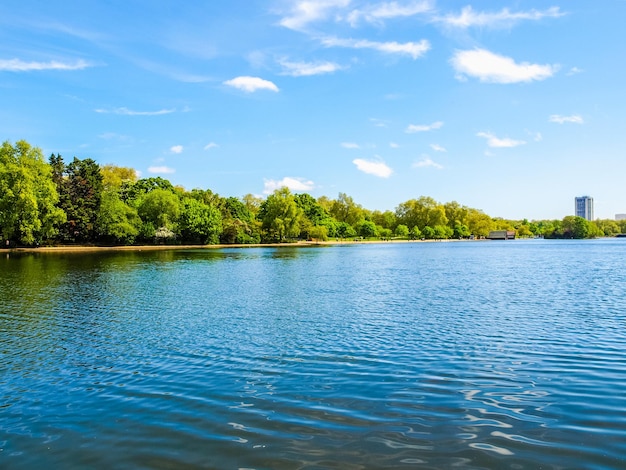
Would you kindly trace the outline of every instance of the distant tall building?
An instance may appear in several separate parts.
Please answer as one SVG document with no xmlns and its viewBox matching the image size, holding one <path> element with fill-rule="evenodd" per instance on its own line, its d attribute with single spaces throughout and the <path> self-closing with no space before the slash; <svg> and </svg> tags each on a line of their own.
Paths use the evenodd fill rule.
<svg viewBox="0 0 626 470">
<path fill-rule="evenodd" d="M 626 220 L 626 214 L 622 214 L 624 213 L 620 214 L 616 214 L 615 216 L 615 220 L 618 221 L 622 220 Z"/>
<path fill-rule="evenodd" d="M 593 198 L 587 196 L 575 197 L 575 215 L 587 219 L 585 220 L 593 221 L 594 219 Z"/>
</svg>

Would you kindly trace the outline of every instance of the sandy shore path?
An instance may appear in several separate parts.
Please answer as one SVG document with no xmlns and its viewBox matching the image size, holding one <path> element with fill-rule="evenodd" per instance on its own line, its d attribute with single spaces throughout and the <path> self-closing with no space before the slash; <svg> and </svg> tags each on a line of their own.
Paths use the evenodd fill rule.
<svg viewBox="0 0 626 470">
<path fill-rule="evenodd" d="M 257 244 L 227 244 L 205 245 L 143 245 L 121 246 L 52 246 L 30 247 L 13 247 L 8 249 L 4 248 L 0 249 L 0 252 L 33 252 L 85 253 L 92 252 L 121 251 L 150 251 L 173 250 L 206 249 L 238 248 L 273 247 L 304 247 L 328 245 L 363 244 L 415 243 L 425 242 L 421 240 L 391 240 L 387 241 L 377 240 L 359 240 L 345 239 L 343 240 L 319 241 L 301 241 L 293 243 Z M 427 243 L 435 240 L 426 240 Z"/>
</svg>

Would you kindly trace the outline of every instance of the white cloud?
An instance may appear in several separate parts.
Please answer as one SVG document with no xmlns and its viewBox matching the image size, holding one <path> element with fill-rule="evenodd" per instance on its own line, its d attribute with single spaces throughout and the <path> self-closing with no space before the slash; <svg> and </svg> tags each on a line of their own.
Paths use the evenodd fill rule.
<svg viewBox="0 0 626 470">
<path fill-rule="evenodd" d="M 471 6 L 465 6 L 459 15 L 449 15 L 442 17 L 436 19 L 449 26 L 461 28 L 478 27 L 488 27 L 509 26 L 517 22 L 525 20 L 537 21 L 546 18 L 556 18 L 566 15 L 557 7 L 551 7 L 546 10 L 540 11 L 533 9 L 529 11 L 511 12 L 507 7 L 498 12 L 475 12 Z"/>
<path fill-rule="evenodd" d="M 39 71 L 50 70 L 59 70 L 64 71 L 81 70 L 91 66 L 89 63 L 83 60 L 78 60 L 73 63 L 66 63 L 57 61 L 41 62 L 28 62 L 18 59 L 6 59 L 4 60 L 0 60 L 0 71 L 19 72 Z"/>
<path fill-rule="evenodd" d="M 122 108 L 107 109 L 101 108 L 94 111 L 98 113 L 110 114 L 114 114 L 132 116 L 148 116 L 163 115 L 173 113 L 177 110 L 175 109 L 164 109 L 156 111 L 134 111 L 129 109 L 125 107 L 120 107 Z"/>
<path fill-rule="evenodd" d="M 370 122 L 376 127 L 386 128 L 388 126 L 389 122 L 389 121 L 381 119 L 375 118 L 370 118 Z"/>
<path fill-rule="evenodd" d="M 306 28 L 310 23 L 327 19 L 333 10 L 349 6 L 350 0 L 300 0 L 293 3 L 291 10 L 287 16 L 283 17 L 280 21 L 280 25 L 293 30 L 301 30 Z"/>
<path fill-rule="evenodd" d="M 175 145 L 170 148 L 170 151 L 173 153 L 178 154 L 182 153 L 183 150 L 183 146 L 181 145 Z"/>
<path fill-rule="evenodd" d="M 467 76 L 478 78 L 481 82 L 506 84 L 522 82 L 530 82 L 536 80 L 543 80 L 552 76 L 558 70 L 558 66 L 552 65 L 546 65 L 532 64 L 524 62 L 518 64 L 511 58 L 499 55 L 483 49 L 476 49 L 472 50 L 457 51 L 451 60 L 452 65 L 458 74 L 458 78 L 463 79 Z"/>
<path fill-rule="evenodd" d="M 549 118 L 549 122 L 558 123 L 558 124 L 569 123 L 583 124 L 584 122 L 582 116 L 578 115 L 562 116 L 564 115 L 551 115 Z"/>
<path fill-rule="evenodd" d="M 399 148 L 400 146 L 400 145 L 394 142 L 390 142 L 389 144 L 390 148 Z"/>
<path fill-rule="evenodd" d="M 428 156 L 424 156 L 421 161 L 415 162 L 412 166 L 415 168 L 430 168 L 441 169 L 445 168 L 442 165 L 435 162 Z"/>
<path fill-rule="evenodd" d="M 439 129 L 443 126 L 443 122 L 441 121 L 436 121 L 429 125 L 417 125 L 413 124 L 409 125 L 405 131 L 407 133 L 427 132 L 433 130 Z"/>
<path fill-rule="evenodd" d="M 475 135 L 487 139 L 487 145 L 492 148 L 511 148 L 526 144 L 526 142 L 521 140 L 516 140 L 508 138 L 499 138 L 491 133 L 484 132 L 480 132 Z"/>
<path fill-rule="evenodd" d="M 341 65 L 331 62 L 315 62 L 311 63 L 301 62 L 292 62 L 282 58 L 279 63 L 284 69 L 283 74 L 296 77 L 317 75 L 331 73 L 342 69 Z"/>
<path fill-rule="evenodd" d="M 175 169 L 165 166 L 152 166 L 148 168 L 148 172 L 154 174 L 171 174 L 175 173 Z"/>
<path fill-rule="evenodd" d="M 577 75 L 575 74 L 583 73 L 584 71 L 584 70 L 577 67 L 572 67 L 567 73 L 568 76 Z"/>
<path fill-rule="evenodd" d="M 364 9 L 351 11 L 347 17 L 348 22 L 354 27 L 362 20 L 371 23 L 380 23 L 384 20 L 402 17 L 408 17 L 428 12 L 432 10 L 432 2 L 428 0 L 421 0 L 419 1 L 413 1 L 403 5 L 395 1 L 381 3 L 375 5 L 371 5 Z"/>
<path fill-rule="evenodd" d="M 438 144 L 430 144 L 430 146 L 434 151 L 441 152 L 447 152 L 447 150 L 445 148 Z"/>
<path fill-rule="evenodd" d="M 132 140 L 131 137 L 124 135 L 111 132 L 106 132 L 99 135 L 98 136 L 99 138 L 107 140 L 111 140 L 128 141 Z"/>
<path fill-rule="evenodd" d="M 219 145 L 214 142 L 211 142 L 204 146 L 204 150 L 210 150 L 210 149 L 219 147 Z"/>
<path fill-rule="evenodd" d="M 295 177 L 285 177 L 280 180 L 272 180 L 264 179 L 264 194 L 270 194 L 277 189 L 285 187 L 293 191 L 308 191 L 313 190 L 315 186 L 313 181 L 307 180 L 303 178 Z"/>
<path fill-rule="evenodd" d="M 349 142 L 344 142 L 340 144 L 341 146 L 342 147 L 348 149 L 360 149 L 360 147 L 357 143 Z"/>
<path fill-rule="evenodd" d="M 369 49 L 388 54 L 410 55 L 414 60 L 424 55 L 431 47 L 429 41 L 425 40 L 418 42 L 408 42 L 404 43 L 392 42 L 379 42 L 367 40 L 346 39 L 334 38 L 323 38 L 321 43 L 327 47 L 341 47 L 357 49 Z"/>
<path fill-rule="evenodd" d="M 388 178 L 394 171 L 382 161 L 378 160 L 378 161 L 359 159 L 356 159 L 352 161 L 356 166 L 358 170 L 368 174 L 383 178 Z"/>
<path fill-rule="evenodd" d="M 260 90 L 268 90 L 278 92 L 279 90 L 277 86 L 273 82 L 256 77 L 246 76 L 242 76 L 223 82 L 223 84 L 239 89 L 245 92 L 250 93 Z"/>
</svg>

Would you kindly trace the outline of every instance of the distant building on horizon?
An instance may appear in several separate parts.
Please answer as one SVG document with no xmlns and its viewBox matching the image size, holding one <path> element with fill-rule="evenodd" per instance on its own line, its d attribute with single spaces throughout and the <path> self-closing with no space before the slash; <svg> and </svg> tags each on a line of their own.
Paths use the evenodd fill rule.
<svg viewBox="0 0 626 470">
<path fill-rule="evenodd" d="M 615 214 L 615 220 L 618 221 L 622 220 L 626 220 L 626 214 L 622 213 L 620 214 Z"/>
<path fill-rule="evenodd" d="M 594 219 L 593 198 L 588 196 L 583 196 L 579 197 L 575 197 L 575 216 L 581 217 L 592 222 Z"/>
</svg>

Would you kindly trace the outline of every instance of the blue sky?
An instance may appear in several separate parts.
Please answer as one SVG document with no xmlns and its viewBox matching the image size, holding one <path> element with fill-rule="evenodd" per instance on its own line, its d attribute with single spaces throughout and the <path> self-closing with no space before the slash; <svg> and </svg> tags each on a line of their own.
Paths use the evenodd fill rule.
<svg viewBox="0 0 626 470">
<path fill-rule="evenodd" d="M 295 191 L 334 198 L 342 191 L 368 209 L 390 210 L 409 199 L 428 195 L 440 202 L 455 201 L 501 218 L 559 219 L 574 212 L 574 196 L 594 196 L 596 218 L 613 218 L 616 213 L 626 213 L 626 140 L 625 0 L 487 1 L 236 0 L 179 2 L 154 0 L 68 1 L 2 0 L 0 7 L 0 140 L 24 139 L 50 153 L 133 167 L 144 177 L 161 176 L 188 189 L 207 188 L 224 196 L 265 195 L 284 184 Z"/>
</svg>

